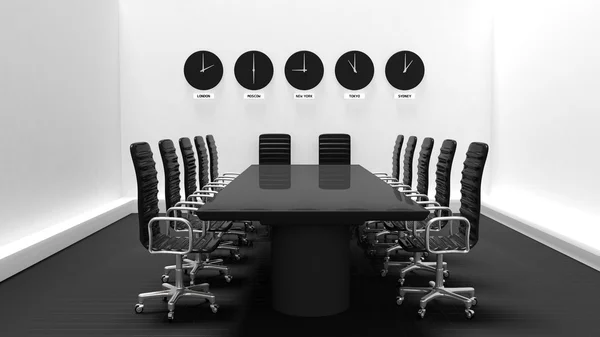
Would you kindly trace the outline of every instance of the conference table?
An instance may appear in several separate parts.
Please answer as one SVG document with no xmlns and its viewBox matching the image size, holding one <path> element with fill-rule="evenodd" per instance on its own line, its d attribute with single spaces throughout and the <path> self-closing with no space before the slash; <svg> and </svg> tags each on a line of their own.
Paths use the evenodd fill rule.
<svg viewBox="0 0 600 337">
<path fill-rule="evenodd" d="M 428 211 L 359 165 L 252 165 L 220 191 L 215 198 L 200 209 L 197 214 L 202 220 L 238 220 L 258 221 L 264 225 L 271 226 L 271 244 L 273 308 L 277 311 L 291 316 L 313 317 L 333 315 L 343 312 L 349 307 L 350 295 L 350 226 L 359 225 L 369 220 L 419 221 L 427 218 Z"/>
</svg>

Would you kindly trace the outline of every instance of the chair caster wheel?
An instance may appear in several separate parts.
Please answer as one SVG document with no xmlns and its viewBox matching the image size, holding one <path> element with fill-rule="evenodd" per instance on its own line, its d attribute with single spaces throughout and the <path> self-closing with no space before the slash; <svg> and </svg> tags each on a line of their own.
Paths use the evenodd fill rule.
<svg viewBox="0 0 600 337">
<path fill-rule="evenodd" d="M 232 279 L 232 276 L 230 275 L 225 275 L 224 278 L 227 283 L 230 283 Z"/>
<path fill-rule="evenodd" d="M 423 252 L 423 257 L 428 257 L 429 256 L 429 252 Z"/>
<path fill-rule="evenodd" d="M 400 296 L 397 296 L 396 299 L 396 303 L 398 306 L 402 305 L 404 298 Z"/>
<path fill-rule="evenodd" d="M 381 277 L 385 277 L 387 275 L 388 271 L 389 270 L 383 269 L 382 269 L 380 273 Z"/>
<path fill-rule="evenodd" d="M 417 314 L 418 316 L 418 318 L 423 319 L 425 315 L 426 311 L 426 309 L 422 308 L 420 309 L 419 309 Z"/>
<path fill-rule="evenodd" d="M 238 253 L 234 254 L 233 253 L 233 257 L 235 261 L 240 261 L 241 259 L 241 255 Z"/>
<path fill-rule="evenodd" d="M 136 304 L 135 307 L 135 313 L 137 314 L 141 314 L 143 312 L 144 306 L 143 304 Z"/>
<path fill-rule="evenodd" d="M 169 279 L 169 276 L 165 274 L 166 275 L 162 275 L 161 278 L 162 283 L 168 283 Z"/>
<path fill-rule="evenodd" d="M 403 286 L 405 279 L 401 278 L 400 280 L 399 278 L 397 282 L 399 286 Z"/>
<path fill-rule="evenodd" d="M 472 297 L 471 300 L 471 306 L 473 307 L 477 306 L 477 299 L 476 297 Z"/>
<path fill-rule="evenodd" d="M 174 312 L 172 311 L 171 310 L 168 314 L 167 319 L 168 317 L 169 322 L 172 322 L 174 319 Z"/>
<path fill-rule="evenodd" d="M 432 287 L 432 288 L 436 286 L 436 285 L 435 281 L 429 281 L 429 286 Z"/>
<path fill-rule="evenodd" d="M 219 308 L 218 304 L 210 304 L 211 311 L 216 314 L 218 312 L 218 308 Z"/>
<path fill-rule="evenodd" d="M 443 277 L 445 278 L 449 278 L 449 272 L 448 270 L 444 270 L 443 273 Z"/>
<path fill-rule="evenodd" d="M 411 263 L 414 263 L 415 260 L 414 257 L 410 257 L 409 260 Z"/>
<path fill-rule="evenodd" d="M 466 309 L 465 312 L 465 317 L 468 319 L 472 319 L 475 313 L 474 311 L 470 309 Z"/>
</svg>

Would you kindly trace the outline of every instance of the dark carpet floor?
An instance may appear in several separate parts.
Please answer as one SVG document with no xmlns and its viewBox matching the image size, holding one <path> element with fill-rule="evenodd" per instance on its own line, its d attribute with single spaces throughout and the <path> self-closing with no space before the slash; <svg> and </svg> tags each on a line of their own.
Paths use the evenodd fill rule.
<svg viewBox="0 0 600 337">
<path fill-rule="evenodd" d="M 488 336 L 600 336 L 600 294 L 593 289 L 600 284 L 600 273 L 578 262 L 487 218 L 482 218 L 480 242 L 469 254 L 446 256 L 451 274 L 445 286 L 475 286 L 478 302 L 473 320 L 465 320 L 462 304 L 443 299 L 435 300 L 428 305 L 427 316 L 422 320 L 417 318 L 418 296 L 408 297 L 402 306 L 395 305 L 397 270 L 393 270 L 383 279 L 379 274 L 382 259 L 368 259 L 355 243 L 351 243 L 352 261 L 351 307 L 345 313 L 325 318 L 302 318 L 288 317 L 273 311 L 270 306 L 270 243 L 261 231 L 255 234 L 255 247 L 243 249 L 244 259 L 237 261 L 226 260 L 235 278 L 228 284 L 215 272 L 205 271 L 199 276 L 210 284 L 220 306 L 218 314 L 212 314 L 207 304 L 185 299 L 176 307 L 176 322 L 168 323 L 166 304 L 159 300 L 147 300 L 144 314 L 133 313 L 138 293 L 159 290 L 163 266 L 174 263 L 174 257 L 149 254 L 138 242 L 137 215 L 133 214 L 117 222 L 9 279 L 0 284 L 0 337 L 25 336 L 267 336 L 414 336 L 474 337 Z M 407 284 L 425 286 L 433 275 L 422 273 L 407 275 Z M 314 298 L 314 305 L 319 307 L 319 298 Z"/>
</svg>

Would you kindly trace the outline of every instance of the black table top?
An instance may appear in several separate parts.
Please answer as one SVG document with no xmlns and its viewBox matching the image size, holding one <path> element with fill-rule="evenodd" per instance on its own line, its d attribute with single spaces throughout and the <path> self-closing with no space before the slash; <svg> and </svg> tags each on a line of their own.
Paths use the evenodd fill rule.
<svg viewBox="0 0 600 337">
<path fill-rule="evenodd" d="M 200 209 L 197 213 L 202 220 L 249 220 L 269 223 L 312 222 L 358 224 L 368 220 L 424 220 L 430 212 L 387 184 L 360 165 L 252 165 L 243 172 L 214 198 Z"/>
</svg>

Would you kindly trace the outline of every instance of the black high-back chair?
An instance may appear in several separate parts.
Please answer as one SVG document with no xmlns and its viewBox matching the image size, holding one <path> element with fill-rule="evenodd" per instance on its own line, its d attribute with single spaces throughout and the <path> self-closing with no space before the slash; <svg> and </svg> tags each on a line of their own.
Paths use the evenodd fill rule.
<svg viewBox="0 0 600 337">
<path fill-rule="evenodd" d="M 351 165 L 351 137 L 347 134 L 321 134 L 319 137 L 319 165 Z"/>
<path fill-rule="evenodd" d="M 398 183 L 394 182 L 387 182 L 392 186 L 398 188 L 408 189 L 412 188 L 412 170 L 414 154 L 416 148 L 417 138 L 416 136 L 410 136 L 408 140 L 406 145 L 403 163 L 403 174 L 402 181 Z"/>
<path fill-rule="evenodd" d="M 424 235 L 407 236 L 399 239 L 399 243 L 403 246 L 404 250 L 414 252 L 428 252 L 436 255 L 436 281 L 430 283 L 431 288 L 419 287 L 401 287 L 397 299 L 397 304 L 402 304 L 406 293 L 427 293 L 420 299 L 420 309 L 417 314 L 423 319 L 426 311 L 426 306 L 429 301 L 437 297 L 445 297 L 461 301 L 465 304 L 465 316 L 469 319 L 473 317 L 474 311 L 470 308 L 478 303 L 472 287 L 448 288 L 443 286 L 443 254 L 462 254 L 467 253 L 477 244 L 479 236 L 480 209 L 481 205 L 481 189 L 483 173 L 488 153 L 488 144 L 475 142 L 469 146 L 464 163 L 461 182 L 461 204 L 458 216 L 454 216 L 450 208 L 442 206 L 427 207 L 432 211 L 446 211 L 447 216 L 436 217 L 428 221 L 423 229 Z M 433 227 L 439 222 L 445 222 L 450 228 L 448 234 L 432 233 Z M 453 231 L 453 225 L 458 225 L 458 231 Z M 461 295 L 465 293 L 468 297 Z"/>
<path fill-rule="evenodd" d="M 194 136 L 194 143 L 198 157 L 198 186 L 199 190 L 203 190 L 210 181 L 209 164 L 209 156 L 203 136 Z"/>
<path fill-rule="evenodd" d="M 167 209 L 176 208 L 182 206 L 190 208 L 198 208 L 202 206 L 203 202 L 189 200 L 181 201 L 179 162 L 174 144 L 171 140 L 166 139 L 159 141 L 159 148 L 163 163 L 165 178 L 165 200 Z M 194 285 L 197 272 L 201 269 L 215 269 L 220 271 L 228 282 L 232 279 L 228 267 L 217 265 L 209 260 L 203 259 L 198 255 L 195 260 L 188 259 L 184 257 L 182 268 L 189 271 L 190 279 L 190 284 Z M 201 231 L 205 230 L 217 232 L 220 224 L 215 222 L 206 222 L 206 227 L 204 222 L 197 218 L 192 212 L 179 214 L 180 217 L 189 221 L 195 234 L 201 234 Z M 234 252 L 234 254 L 239 252 L 239 248 L 234 246 L 230 242 L 220 241 L 218 245 L 215 249 L 226 249 Z M 196 166 L 190 166 L 188 153 L 182 151 L 184 158 L 184 166 L 187 175 L 194 172 Z M 164 267 L 164 273 L 161 278 L 163 283 L 168 282 L 170 272 L 176 269 L 176 265 L 172 265 Z M 174 224 L 169 229 L 180 233 L 186 231 L 186 228 L 180 225 Z M 185 182 L 184 186 L 190 183 L 195 185 L 195 182 Z M 221 230 L 223 233 L 227 228 Z"/>
<path fill-rule="evenodd" d="M 436 171 L 436 191 L 435 200 L 430 200 L 426 194 L 415 194 L 409 196 L 424 200 L 416 201 L 423 206 L 449 206 L 451 188 L 450 184 L 451 178 L 451 170 L 456 148 L 456 141 L 448 139 L 443 142 L 438 159 Z M 401 245 L 397 244 L 387 250 L 381 273 L 384 277 L 390 267 L 397 267 L 401 268 L 400 273 L 399 284 L 403 285 L 406 274 L 412 271 L 422 270 L 436 273 L 435 263 L 422 261 L 422 256 L 427 256 L 429 252 L 415 252 L 411 261 L 390 261 L 390 254 L 396 251 L 403 249 Z M 407 231 L 406 224 L 398 222 L 393 222 L 397 229 Z M 444 261 L 443 268 L 443 276 L 448 278 L 449 272 L 447 269 L 447 265 Z M 428 221 L 435 217 L 437 213 L 431 212 L 427 219 L 421 222 L 423 225 Z M 439 230 L 447 224 L 443 221 L 438 224 L 440 225 Z"/>
<path fill-rule="evenodd" d="M 209 195 L 210 192 L 203 190 L 196 190 L 196 160 L 193 146 L 189 138 L 183 136 L 179 141 L 180 146 L 183 157 L 184 169 L 184 182 L 186 197 L 197 200 L 202 202 L 211 200 L 214 195 Z M 232 230 L 233 225 L 233 221 L 209 221 L 209 231 L 223 232 L 226 234 L 236 235 L 240 244 L 248 244 L 247 235 L 244 231 Z M 232 242 L 229 242 L 225 249 L 230 250 L 232 254 L 236 259 L 240 259 L 239 252 L 239 247 L 232 245 Z"/>
<path fill-rule="evenodd" d="M 417 197 L 417 199 L 422 198 L 428 200 L 427 196 L 429 187 L 429 167 L 431 155 L 433 150 L 434 142 L 433 138 L 427 137 L 423 141 L 419 155 L 417 167 L 417 186 L 415 190 L 411 189 L 404 185 L 399 186 L 401 192 L 408 194 L 417 195 L 422 197 Z"/>
<path fill-rule="evenodd" d="M 228 172 L 221 175 L 219 175 L 218 158 L 218 153 L 216 143 L 213 135 L 206 135 L 206 141 L 209 153 L 210 163 L 210 178 L 212 182 L 220 182 L 226 184 L 235 179 L 239 174 L 239 173 Z"/>
<path fill-rule="evenodd" d="M 291 165 L 291 136 L 288 134 L 261 134 L 259 137 L 259 165 Z"/>
<path fill-rule="evenodd" d="M 377 176 L 383 180 L 387 182 L 399 182 L 400 176 L 400 156 L 401 150 L 404 140 L 404 135 L 398 135 L 396 139 L 393 151 L 392 162 L 392 171 L 391 175 L 384 172 L 377 172 L 373 174 Z"/>
<path fill-rule="evenodd" d="M 177 211 L 181 212 L 195 209 L 187 207 L 174 207 L 168 210 L 166 217 L 159 217 L 158 196 L 158 184 L 157 173 L 150 145 L 144 141 L 130 145 L 130 151 L 136 175 L 137 187 L 139 236 L 142 244 L 151 254 L 174 254 L 176 258 L 176 276 L 175 285 L 163 283 L 163 290 L 138 294 L 138 302 L 135 306 L 135 313 L 143 313 L 145 300 L 151 298 L 159 298 L 168 299 L 168 319 L 173 321 L 176 302 L 182 297 L 195 297 L 209 302 L 213 313 L 217 312 L 218 306 L 215 302 L 215 296 L 209 292 L 209 285 L 205 283 L 193 286 L 185 287 L 183 281 L 183 256 L 187 254 L 210 252 L 216 248 L 219 242 L 219 238 L 213 234 L 204 231 L 200 237 L 195 237 L 191 223 L 186 219 L 169 215 Z M 187 228 L 187 237 L 174 237 L 160 232 L 159 222 L 176 223 Z"/>
</svg>

